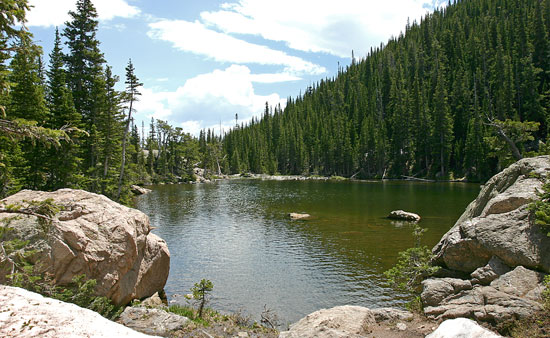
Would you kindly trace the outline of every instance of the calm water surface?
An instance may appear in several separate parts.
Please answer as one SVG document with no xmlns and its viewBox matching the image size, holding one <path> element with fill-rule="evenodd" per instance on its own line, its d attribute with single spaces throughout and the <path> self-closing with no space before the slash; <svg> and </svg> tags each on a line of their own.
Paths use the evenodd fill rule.
<svg viewBox="0 0 550 338">
<path fill-rule="evenodd" d="M 385 287 L 382 273 L 396 263 L 397 253 L 413 245 L 410 226 L 396 223 L 384 218 L 391 210 L 400 209 L 416 212 L 422 216 L 421 226 L 428 229 L 423 243 L 432 247 L 454 223 L 480 190 L 478 185 L 453 183 L 279 181 L 231 180 L 210 184 L 153 186 L 153 192 L 138 198 L 136 207 L 149 215 L 152 225 L 157 228 L 153 232 L 167 241 L 171 254 L 171 267 L 166 289 L 169 298 L 185 302 L 179 295 L 188 293 L 193 284 L 203 278 L 210 279 L 214 284 L 212 308 L 228 312 L 240 310 L 257 320 L 265 305 L 275 311 L 284 323 L 291 323 L 316 310 L 346 304 L 376 307 L 403 305 L 403 299 L 392 290 Z M 311 219 L 303 221 L 290 221 L 286 215 L 290 212 L 303 212 L 312 215 Z"/>
</svg>

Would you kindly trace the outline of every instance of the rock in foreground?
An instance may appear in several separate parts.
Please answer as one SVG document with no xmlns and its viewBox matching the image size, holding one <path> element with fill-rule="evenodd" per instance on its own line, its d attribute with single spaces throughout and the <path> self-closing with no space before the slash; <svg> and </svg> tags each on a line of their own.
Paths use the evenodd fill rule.
<svg viewBox="0 0 550 338">
<path fill-rule="evenodd" d="M 4 337 L 43 337 L 47 338 L 70 337 L 103 337 L 107 338 L 116 337 L 133 337 L 138 338 L 153 337 L 135 331 L 124 326 L 110 321 L 93 311 L 81 308 L 73 304 L 66 303 L 18 288 L 0 285 L 0 331 L 0 335 Z"/>
<path fill-rule="evenodd" d="M 71 282 L 73 277 L 83 274 L 88 278 L 97 280 L 96 294 L 110 298 L 116 305 L 124 305 L 136 298 L 144 298 L 162 290 L 168 277 L 170 257 L 166 242 L 150 232 L 151 228 L 148 217 L 140 211 L 123 206 L 103 196 L 80 190 L 62 189 L 55 192 L 45 192 L 24 190 L 1 201 L 1 205 L 20 204 L 26 205 L 26 201 L 43 201 L 51 198 L 55 204 L 63 207 L 63 210 L 56 214 L 50 227 L 42 227 L 34 216 L 21 216 L 11 221 L 10 226 L 13 230 L 7 233 L 7 240 L 17 238 L 30 241 L 25 250 L 36 250 L 33 260 L 40 263 L 44 273 L 50 274 L 57 285 L 64 285 Z M 0 283 L 3 283 L 11 268 L 8 264 L 0 265 Z M 0 214 L 0 219 L 17 216 L 9 213 Z"/>
<path fill-rule="evenodd" d="M 413 222 L 419 222 L 422 218 L 417 214 L 411 212 L 407 212 L 402 210 L 397 210 L 390 212 L 390 213 L 387 218 L 392 219 L 399 220 Z"/>
<path fill-rule="evenodd" d="M 482 327 L 478 324 L 470 319 L 462 318 L 457 319 L 447 320 L 442 323 L 433 333 L 425 337 L 428 338 L 469 338 L 467 337 L 476 338 L 497 338 L 502 337 Z"/>
<path fill-rule="evenodd" d="M 279 338 L 317 337 L 318 338 L 341 337 L 360 337 L 365 333 L 368 327 L 376 323 L 373 313 L 368 308 L 356 306 L 341 306 L 330 309 L 323 309 L 308 315 L 296 323 L 291 325 L 289 331 L 279 333 Z"/>
<path fill-rule="evenodd" d="M 278 338 L 307 338 L 311 337 L 322 338 L 356 338 L 369 336 L 373 335 L 377 337 L 381 335 L 388 337 L 425 337 L 417 332 L 408 331 L 402 332 L 404 327 L 406 331 L 407 324 L 413 319 L 413 315 L 409 312 L 391 308 L 369 309 L 365 307 L 347 305 L 317 311 L 306 316 L 296 323 L 291 325 L 289 331 L 281 332 Z M 387 326 L 379 326 L 380 322 L 388 324 Z M 393 331 L 388 331 L 388 329 L 393 329 Z"/>
<path fill-rule="evenodd" d="M 529 211 L 529 204 L 539 198 L 537 192 L 548 179 L 550 172 L 550 155 L 520 160 L 489 180 L 453 227 L 443 237 L 433 250 L 435 256 L 434 263 L 443 267 L 443 271 L 452 272 L 470 273 L 470 280 L 461 280 L 449 278 L 431 279 L 423 282 L 422 298 L 425 315 L 438 320 L 451 318 L 466 317 L 494 324 L 531 316 L 542 309 L 540 302 L 544 276 L 541 272 L 550 272 L 550 239 L 540 227 L 534 224 Z M 454 287 L 453 283 L 466 285 L 460 288 Z"/>
<path fill-rule="evenodd" d="M 489 286 L 476 285 L 472 287 L 469 281 L 464 281 L 450 278 L 430 279 L 423 282 L 422 300 L 424 305 L 424 312 L 429 317 L 437 320 L 463 317 L 474 318 L 479 321 L 495 323 L 501 323 L 519 318 L 526 318 L 541 310 L 542 306 L 538 301 L 543 290 L 542 281 L 542 274 L 517 266 L 513 271 L 507 273 L 492 281 Z M 459 280 L 464 286 L 460 288 L 452 287 L 453 284 L 458 284 Z"/>
<path fill-rule="evenodd" d="M 148 334 L 164 336 L 169 336 L 172 332 L 184 328 L 190 321 L 188 318 L 171 313 L 168 312 L 162 309 L 141 307 L 127 307 L 121 315 L 118 321 L 122 324 L 137 331 Z"/>
<path fill-rule="evenodd" d="M 532 224 L 528 207 L 529 203 L 538 198 L 537 194 L 550 172 L 550 156 L 542 156 L 533 158 L 527 158 L 517 162 L 493 177 L 485 184 L 478 196 L 467 208 L 455 225 L 447 232 L 433 250 L 436 257 L 435 263 L 444 267 L 454 270 L 471 273 L 478 268 L 485 266 L 494 255 L 510 267 L 523 266 L 527 268 L 541 270 L 550 274 L 550 238 L 546 236 L 546 231 L 541 231 L 540 227 Z"/>
</svg>

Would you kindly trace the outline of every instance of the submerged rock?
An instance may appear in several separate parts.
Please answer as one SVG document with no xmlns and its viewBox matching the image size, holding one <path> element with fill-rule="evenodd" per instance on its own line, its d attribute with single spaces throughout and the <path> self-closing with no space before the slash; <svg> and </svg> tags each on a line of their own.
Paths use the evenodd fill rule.
<svg viewBox="0 0 550 338">
<path fill-rule="evenodd" d="M 421 218 L 420 216 L 414 213 L 408 212 L 401 210 L 396 210 L 389 213 L 388 218 L 390 219 L 401 220 L 405 221 L 414 222 L 418 222 L 422 219 Z"/>
<path fill-rule="evenodd" d="M 90 310 L 81 308 L 76 305 L 45 297 L 35 293 L 19 288 L 0 285 L 0 334 L 4 337 L 43 337 L 47 338 L 68 337 L 99 337 L 131 337 L 140 338 L 151 337 L 111 321 Z"/>
<path fill-rule="evenodd" d="M 130 190 L 131 188 L 132 193 L 133 193 L 136 195 L 141 195 L 146 194 L 151 192 L 152 190 L 138 186 L 139 185 L 131 185 Z"/>
<path fill-rule="evenodd" d="M 310 215 L 305 213 L 289 213 L 288 216 L 289 216 L 291 220 L 298 220 L 308 218 L 310 217 Z"/>
<path fill-rule="evenodd" d="M 54 192 L 47 192 L 24 190 L 1 201 L 0 205 L 21 204 L 25 205 L 28 201 L 42 201 L 49 199 L 64 209 L 55 215 L 51 226 L 46 227 L 39 223 L 36 217 L 4 213 L 0 215 L 0 219 L 12 218 L 9 225 L 13 230 L 7 232 L 5 240 L 16 238 L 30 241 L 25 250 L 37 250 L 32 261 L 42 268 L 41 272 L 51 274 L 55 285 L 67 285 L 76 276 L 85 274 L 88 279 L 95 279 L 97 283 L 95 291 L 97 295 L 109 297 L 116 305 L 125 305 L 133 299 L 142 299 L 162 290 L 166 282 L 169 271 L 170 255 L 165 241 L 152 233 L 148 217 L 140 211 L 123 206 L 103 196 L 80 190 L 62 189 Z M 0 283 L 4 283 L 11 268 L 10 264 L 0 264 Z M 8 262 L 0 254 L 0 261 Z"/>
</svg>

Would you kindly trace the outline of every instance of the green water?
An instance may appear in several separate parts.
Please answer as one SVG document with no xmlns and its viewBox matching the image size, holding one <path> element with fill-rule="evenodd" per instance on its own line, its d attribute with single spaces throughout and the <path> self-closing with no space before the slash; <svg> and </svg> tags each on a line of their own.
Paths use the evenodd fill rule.
<svg viewBox="0 0 550 338">
<path fill-rule="evenodd" d="M 183 296 L 201 278 L 213 280 L 214 290 L 211 306 L 222 311 L 241 310 L 257 320 L 265 305 L 277 313 L 284 323 L 294 322 L 307 314 L 319 309 L 348 304 L 370 307 L 403 306 L 403 297 L 384 286 L 382 273 L 395 263 L 398 252 L 413 245 L 410 226 L 390 221 L 384 217 L 392 210 L 402 209 L 420 214 L 422 218 L 420 225 L 428 229 L 423 243 L 432 247 L 454 223 L 479 191 L 479 185 L 454 183 L 382 182 L 347 182 L 230 180 L 211 184 L 154 186 L 152 193 L 139 197 L 136 206 L 150 217 L 155 233 L 165 239 L 171 252 L 171 270 L 165 291 L 174 302 L 185 303 Z M 311 219 L 291 222 L 286 215 L 290 212 L 301 212 L 311 214 Z"/>
</svg>

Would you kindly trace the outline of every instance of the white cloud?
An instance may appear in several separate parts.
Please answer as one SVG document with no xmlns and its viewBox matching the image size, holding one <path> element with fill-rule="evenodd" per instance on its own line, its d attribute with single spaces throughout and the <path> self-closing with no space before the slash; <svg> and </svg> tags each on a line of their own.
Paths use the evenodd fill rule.
<svg viewBox="0 0 550 338">
<path fill-rule="evenodd" d="M 150 30 L 147 34 L 154 39 L 158 39 L 170 42 L 178 49 L 200 55 L 204 55 L 216 61 L 243 64 L 279 65 L 285 67 L 285 72 L 295 74 L 307 74 L 318 75 L 326 72 L 325 68 L 305 60 L 301 58 L 289 55 L 284 52 L 272 49 L 268 47 L 251 43 L 238 39 L 227 34 L 222 33 L 209 29 L 198 21 L 192 22 L 181 20 L 163 20 L 149 24 Z"/>
<path fill-rule="evenodd" d="M 337 2 L 330 0 L 281 0 L 275 1 L 253 0 L 239 0 L 241 1 L 222 4 L 221 10 L 201 13 L 201 18 L 206 25 L 217 28 L 228 34 L 249 34 L 256 35 L 268 40 L 285 42 L 290 48 L 308 52 L 323 52 L 342 57 L 350 57 L 353 49 L 356 56 L 365 56 L 371 46 L 378 46 L 381 42 L 385 42 L 392 36 L 397 36 L 404 28 L 409 17 L 412 24 L 414 19 L 419 19 L 435 6 L 445 4 L 445 0 L 341 0 Z"/>
<path fill-rule="evenodd" d="M 278 94 L 262 95 L 256 95 L 252 82 L 268 79 L 273 75 L 267 74 L 251 74 L 250 69 L 242 65 L 232 65 L 223 70 L 215 70 L 210 73 L 199 75 L 186 81 L 184 85 L 173 91 L 161 91 L 149 88 L 143 88 L 140 100 L 136 106 L 138 117 L 147 120 L 151 117 L 157 119 L 168 120 L 171 125 L 183 127 L 184 131 L 197 135 L 199 130 L 205 128 L 215 128 L 218 133 L 220 122 L 225 130 L 230 126 L 234 125 L 234 119 L 236 112 L 239 116 L 239 122 L 247 122 L 254 116 L 260 116 L 264 109 L 266 100 L 272 106 L 279 104 L 284 107 L 287 99 L 282 99 Z"/>
<path fill-rule="evenodd" d="M 38 26 L 45 27 L 62 25 L 70 19 L 68 12 L 76 10 L 76 0 L 30 0 L 29 3 L 32 7 L 27 14 L 27 26 Z M 129 5 L 126 0 L 91 0 L 97 10 L 99 20 L 106 21 L 119 17 L 127 18 L 137 16 L 140 12 L 139 8 Z"/>
</svg>

